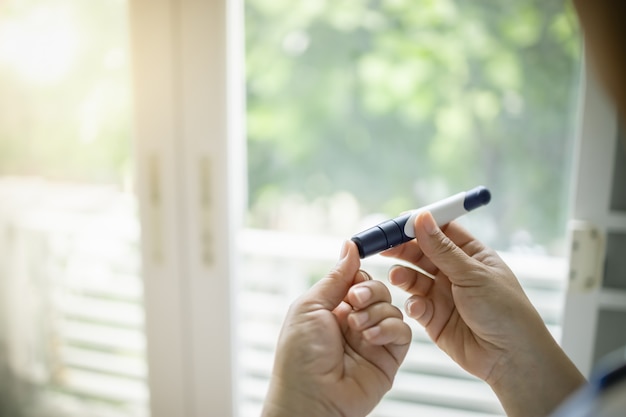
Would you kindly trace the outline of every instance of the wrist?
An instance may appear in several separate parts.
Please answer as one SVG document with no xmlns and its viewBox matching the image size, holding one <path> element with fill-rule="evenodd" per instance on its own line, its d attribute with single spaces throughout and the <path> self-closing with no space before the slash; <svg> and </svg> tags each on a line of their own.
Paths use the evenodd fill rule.
<svg viewBox="0 0 626 417">
<path fill-rule="evenodd" d="M 545 328 L 545 334 L 533 338 L 534 344 L 519 348 L 511 352 L 499 362 L 490 378 L 486 381 L 491 387 L 499 399 L 509 417 L 540 417 L 547 416 L 575 391 L 586 382 L 582 375 Z"/>
<path fill-rule="evenodd" d="M 273 376 L 264 403 L 261 417 L 290 417 L 297 416 L 326 417 L 339 416 L 342 415 L 322 400 L 317 398 L 314 391 L 309 391 L 305 388 L 299 387 L 295 387 L 291 384 L 285 384 L 277 376 Z"/>
</svg>

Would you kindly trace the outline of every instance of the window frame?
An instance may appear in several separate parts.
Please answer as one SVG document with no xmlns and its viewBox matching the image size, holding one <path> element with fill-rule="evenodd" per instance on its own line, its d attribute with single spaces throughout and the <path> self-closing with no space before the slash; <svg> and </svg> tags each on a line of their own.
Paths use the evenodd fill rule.
<svg viewBox="0 0 626 417">
<path fill-rule="evenodd" d="M 183 0 L 131 0 L 129 13 L 133 70 L 135 144 L 137 167 L 137 186 L 142 234 L 142 251 L 151 413 L 153 417 L 174 416 L 236 415 L 233 392 L 235 370 L 233 354 L 231 279 L 234 275 L 233 240 L 240 220 L 243 195 L 242 130 L 234 121 L 243 114 L 242 87 L 237 85 L 241 68 L 234 44 L 240 39 L 240 3 L 226 0 L 199 1 Z"/>
<path fill-rule="evenodd" d="M 596 75 L 589 61 L 589 57 L 585 54 L 578 118 L 578 131 L 576 135 L 576 144 L 572 185 L 572 195 L 569 234 L 570 251 L 568 255 L 569 263 L 569 283 L 565 296 L 565 306 L 563 322 L 563 334 L 561 344 L 568 355 L 584 375 L 588 376 L 594 367 L 595 347 L 599 313 L 604 305 L 622 311 L 626 310 L 626 296 L 618 290 L 602 288 L 603 270 L 606 253 L 606 238 L 609 231 L 626 231 L 623 215 L 612 213 L 610 207 L 611 189 L 613 178 L 616 143 L 618 136 L 618 118 L 616 110 L 599 83 Z M 596 232 L 598 238 L 589 244 L 596 256 L 585 256 L 583 261 L 573 253 L 574 233 L 583 230 Z M 593 271 L 593 281 L 590 286 L 576 280 L 574 274 L 580 269 Z"/>
</svg>

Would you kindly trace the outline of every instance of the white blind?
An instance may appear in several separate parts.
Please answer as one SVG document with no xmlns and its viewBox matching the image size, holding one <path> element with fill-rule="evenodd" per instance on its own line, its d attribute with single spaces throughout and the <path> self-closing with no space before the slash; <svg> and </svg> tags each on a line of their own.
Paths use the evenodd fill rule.
<svg viewBox="0 0 626 417">
<path fill-rule="evenodd" d="M 255 416 L 259 414 L 270 375 L 275 345 L 283 317 L 291 301 L 334 266 L 341 243 L 340 239 L 303 236 L 260 230 L 245 230 L 240 237 L 240 249 L 245 260 L 239 280 L 238 294 L 240 357 L 241 372 L 240 381 L 241 417 Z M 420 326 L 409 319 L 413 332 L 413 344 L 396 378 L 393 388 L 370 416 L 395 417 L 422 415 L 442 417 L 492 417 L 504 415 L 495 395 L 486 384 L 462 370 L 433 344 Z M 560 321 L 563 304 L 566 264 L 564 259 L 547 257 L 534 254 L 506 254 L 501 254 L 520 279 L 532 302 L 538 309 L 555 337 L 560 338 Z M 393 261 L 380 257 L 375 257 L 365 261 L 362 267 L 371 273 L 375 279 L 386 281 L 387 272 Z M 401 308 L 407 295 L 394 287 L 390 286 L 395 303 Z"/>
<path fill-rule="evenodd" d="M 110 187 L 66 185 L 18 178 L 0 180 L 2 238 L 0 260 L 3 265 L 1 283 L 6 305 L 2 338 L 5 342 L 2 360 L 13 376 L 3 381 L 6 386 L 20 385 L 29 387 L 21 397 L 11 399 L 23 413 L 30 412 L 35 416 L 80 415 L 109 416 L 144 416 L 148 415 L 143 305 L 138 246 L 138 232 L 133 198 Z M 36 405 L 20 403 L 36 400 Z"/>
<path fill-rule="evenodd" d="M 0 216 L 2 227 L 0 283 L 5 304 L 1 329 L 7 355 L 2 358 L 19 380 L 28 380 L 42 399 L 41 409 L 58 410 L 59 415 L 84 415 L 86 408 L 95 416 L 144 416 L 148 414 L 141 276 L 138 255 L 138 234 L 133 199 L 110 188 L 69 186 L 14 179 L 0 181 L 0 199 L 5 202 Z M 241 417 L 258 416 L 266 390 L 279 330 L 289 304 L 335 264 L 342 239 L 308 236 L 249 229 L 240 233 L 239 244 L 242 266 L 236 281 L 238 379 L 237 399 Z M 371 416 L 394 417 L 421 415 L 443 417 L 490 417 L 503 415 L 497 400 L 487 385 L 463 371 L 432 344 L 420 326 L 408 319 L 413 329 L 414 341 L 392 389 Z M 559 339 L 566 265 L 563 259 L 526 254 L 502 254 L 519 278 L 555 336 Z M 376 278 L 384 281 L 391 261 L 376 256 L 362 265 Z M 401 308 L 407 295 L 390 286 L 395 303 Z"/>
</svg>

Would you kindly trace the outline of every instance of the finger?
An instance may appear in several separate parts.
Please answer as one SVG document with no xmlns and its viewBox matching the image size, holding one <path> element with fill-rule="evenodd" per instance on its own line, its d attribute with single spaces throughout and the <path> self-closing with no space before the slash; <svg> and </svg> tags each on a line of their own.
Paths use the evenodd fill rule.
<svg viewBox="0 0 626 417">
<path fill-rule="evenodd" d="M 395 265 L 389 270 L 388 278 L 390 283 L 411 294 L 424 296 L 429 293 L 434 284 L 434 280 L 430 277 L 413 269 L 399 265 Z"/>
<path fill-rule="evenodd" d="M 351 288 L 356 287 L 358 284 L 369 281 L 372 281 L 373 279 L 366 271 L 362 270 L 358 270 L 354 277 L 353 284 L 352 282 Z M 348 302 L 348 298 L 350 293 L 348 292 L 344 301 Z"/>
<path fill-rule="evenodd" d="M 332 270 L 305 293 L 301 298 L 301 303 L 315 303 L 330 311 L 334 310 L 346 296 L 355 279 L 355 276 L 360 266 L 360 260 L 357 245 L 351 241 L 346 241 L 343 246 L 339 261 Z"/>
<path fill-rule="evenodd" d="M 416 238 L 404 244 L 396 247 L 388 251 L 390 253 L 384 253 L 385 256 L 392 256 L 396 258 L 405 260 L 431 276 L 436 276 L 440 269 L 427 257 L 419 244 Z M 449 225 L 445 225 L 443 230 L 447 230 Z"/>
<path fill-rule="evenodd" d="M 367 329 L 362 332 L 363 338 L 368 342 L 374 345 L 408 345 L 411 341 L 412 336 L 410 328 L 402 319 L 394 317 L 390 317 L 383 320 L 376 325 Z"/>
<path fill-rule="evenodd" d="M 411 263 L 417 263 L 422 259 L 424 255 L 419 246 L 417 239 L 413 239 L 405 243 L 386 250 L 380 253 L 384 256 L 399 258 Z M 453 221 L 441 227 L 445 234 L 457 245 L 462 246 L 467 242 L 475 239 L 465 228 Z M 415 217 L 413 227 L 417 227 L 419 215 Z"/>
<path fill-rule="evenodd" d="M 359 270 L 355 275 L 352 286 L 354 286 L 358 284 L 363 282 L 372 280 L 373 279 L 367 272 L 363 270 Z M 343 300 L 344 302 L 349 304 L 350 302 L 348 298 L 348 297 L 350 293 L 348 292 L 344 298 Z"/>
<path fill-rule="evenodd" d="M 412 240 L 386 250 L 380 253 L 382 256 L 395 258 L 400 259 L 406 261 L 411 264 L 416 265 L 420 264 L 424 259 L 424 254 L 416 240 L 417 239 L 412 239 Z"/>
<path fill-rule="evenodd" d="M 351 288 L 350 289 L 347 296 L 347 301 L 356 309 L 363 309 L 372 304 L 380 302 L 391 302 L 391 295 L 387 287 L 382 282 L 371 280 L 356 285 Z"/>
<path fill-rule="evenodd" d="M 342 332 L 345 332 L 349 326 L 348 322 L 348 318 L 353 311 L 352 306 L 346 302 L 342 302 L 333 310 L 333 314 L 335 315 L 337 322 L 341 328 Z"/>
<path fill-rule="evenodd" d="M 452 316 L 455 310 L 454 302 L 449 298 L 442 297 L 438 302 L 431 298 L 416 296 L 412 296 L 405 302 L 405 310 L 408 316 L 414 319 L 422 326 L 423 326 L 430 337 L 433 341 L 437 342 L 442 332 L 449 323 Z"/>
<path fill-rule="evenodd" d="M 428 271 L 433 270 L 433 266 L 437 269 L 441 271 L 452 280 L 462 279 L 466 272 L 473 269 L 482 267 L 482 264 L 471 256 L 485 249 L 484 246 L 461 228 L 456 228 L 451 225 L 445 232 L 455 232 L 458 244 L 456 243 L 438 227 L 432 215 L 428 212 L 419 214 L 416 220 L 415 225 L 416 238 L 424 255 L 419 266 L 425 265 L 424 258 L 428 259 L 428 268 L 423 268 Z"/>
<path fill-rule="evenodd" d="M 367 272 L 363 270 L 359 270 L 355 276 L 355 278 L 353 282 L 353 285 L 363 282 L 372 280 L 373 278 Z"/>
<path fill-rule="evenodd" d="M 424 297 L 418 296 L 413 296 L 406 300 L 405 307 L 406 315 L 415 320 L 424 327 L 427 327 L 430 323 L 434 314 L 434 306 L 432 300 Z"/>
<path fill-rule="evenodd" d="M 402 319 L 402 313 L 398 308 L 387 302 L 380 302 L 369 306 L 365 309 L 351 312 L 348 317 L 348 322 L 351 328 L 355 330 L 363 330 L 369 327 L 372 327 L 384 320 L 391 317 Z"/>
</svg>

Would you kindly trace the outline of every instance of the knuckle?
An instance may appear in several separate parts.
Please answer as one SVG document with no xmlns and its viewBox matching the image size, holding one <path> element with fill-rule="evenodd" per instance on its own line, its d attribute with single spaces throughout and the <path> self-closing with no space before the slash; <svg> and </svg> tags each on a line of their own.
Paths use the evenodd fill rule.
<svg viewBox="0 0 626 417">
<path fill-rule="evenodd" d="M 372 281 L 371 283 L 372 287 L 372 292 L 375 294 L 375 298 L 380 299 L 378 300 L 389 301 L 391 298 L 391 294 L 389 290 L 386 285 L 379 281 Z"/>
<path fill-rule="evenodd" d="M 403 316 L 402 310 L 395 306 L 392 305 L 392 317 L 399 318 L 401 319 Z"/>
<path fill-rule="evenodd" d="M 443 257 L 450 256 L 454 254 L 458 248 L 448 237 L 444 235 L 442 239 L 437 241 L 434 246 L 434 250 L 437 255 Z"/>
<path fill-rule="evenodd" d="M 343 274 L 342 270 L 337 267 L 333 267 L 333 268 L 329 270 L 329 271 L 323 279 L 328 279 L 328 278 L 332 279 L 336 279 L 340 278 Z"/>
</svg>

